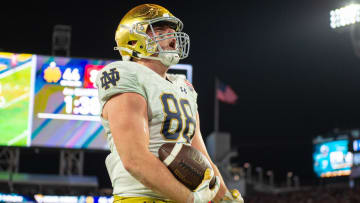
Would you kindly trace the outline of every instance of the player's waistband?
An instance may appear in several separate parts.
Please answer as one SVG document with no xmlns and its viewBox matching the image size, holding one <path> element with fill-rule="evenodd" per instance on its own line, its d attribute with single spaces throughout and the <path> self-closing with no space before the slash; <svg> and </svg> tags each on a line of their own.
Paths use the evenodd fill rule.
<svg viewBox="0 0 360 203">
<path fill-rule="evenodd" d="M 114 195 L 114 203 L 175 203 L 174 201 L 158 199 L 149 197 L 121 197 L 123 196 Z"/>
</svg>

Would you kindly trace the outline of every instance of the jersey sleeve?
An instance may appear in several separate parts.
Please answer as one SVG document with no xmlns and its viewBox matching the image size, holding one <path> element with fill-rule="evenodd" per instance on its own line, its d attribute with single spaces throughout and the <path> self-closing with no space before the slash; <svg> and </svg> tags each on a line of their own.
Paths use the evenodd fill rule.
<svg viewBox="0 0 360 203">
<path fill-rule="evenodd" d="M 113 96 L 117 94 L 130 92 L 137 93 L 141 95 L 146 99 L 147 99 L 144 89 L 141 84 L 139 84 L 136 72 L 129 67 L 124 66 L 121 62 L 115 63 L 110 64 L 105 67 L 98 73 L 96 81 L 96 85 L 98 89 L 98 93 L 99 101 L 101 106 L 101 110 L 107 101 Z"/>
</svg>

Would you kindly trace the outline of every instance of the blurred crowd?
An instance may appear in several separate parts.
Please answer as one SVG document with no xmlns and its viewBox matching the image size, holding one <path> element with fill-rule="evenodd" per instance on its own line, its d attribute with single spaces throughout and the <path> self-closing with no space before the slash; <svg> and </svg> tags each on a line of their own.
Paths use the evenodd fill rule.
<svg viewBox="0 0 360 203">
<path fill-rule="evenodd" d="M 261 202 L 268 203 L 360 203 L 360 188 L 353 188 L 353 189 L 346 187 L 337 188 L 315 187 L 305 189 L 291 192 L 276 194 L 255 194 L 251 196 L 245 197 L 244 199 L 246 203 L 263 203 Z"/>
</svg>

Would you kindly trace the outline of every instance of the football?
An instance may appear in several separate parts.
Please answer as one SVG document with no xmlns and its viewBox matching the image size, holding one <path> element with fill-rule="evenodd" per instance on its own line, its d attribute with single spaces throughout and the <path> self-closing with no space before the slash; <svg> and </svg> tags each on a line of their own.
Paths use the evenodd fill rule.
<svg viewBox="0 0 360 203">
<path fill-rule="evenodd" d="M 176 178 L 188 188 L 193 192 L 203 180 L 205 171 L 207 168 L 211 168 L 213 170 L 209 162 L 205 156 L 199 151 L 192 146 L 179 143 L 165 143 L 160 147 L 158 151 L 159 155 L 159 159 L 164 163 Z M 216 181 L 214 176 L 209 185 L 211 189 Z"/>
</svg>

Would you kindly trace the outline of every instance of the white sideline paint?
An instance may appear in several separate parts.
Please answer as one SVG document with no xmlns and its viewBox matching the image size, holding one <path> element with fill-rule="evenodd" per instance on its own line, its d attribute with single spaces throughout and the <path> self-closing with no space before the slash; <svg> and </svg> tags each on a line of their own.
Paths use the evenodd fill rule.
<svg viewBox="0 0 360 203">
<path fill-rule="evenodd" d="M 5 101 L 4 104 L 0 104 L 0 109 L 2 108 L 4 109 L 10 106 L 15 103 L 17 103 L 17 102 L 22 100 L 28 97 L 29 95 L 29 93 L 26 93 L 14 99 L 9 102 L 6 103 Z"/>
<path fill-rule="evenodd" d="M 23 64 L 15 68 L 9 70 L 1 74 L 0 75 L 0 79 L 1 79 L 14 73 L 22 70 L 31 65 L 31 60 L 30 62 Z"/>
<path fill-rule="evenodd" d="M 7 144 L 9 146 L 10 146 L 17 142 L 28 135 L 28 130 L 25 130 L 23 133 L 9 141 Z"/>
</svg>

